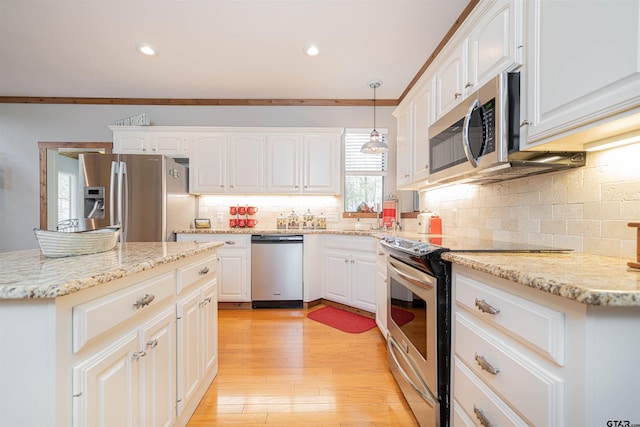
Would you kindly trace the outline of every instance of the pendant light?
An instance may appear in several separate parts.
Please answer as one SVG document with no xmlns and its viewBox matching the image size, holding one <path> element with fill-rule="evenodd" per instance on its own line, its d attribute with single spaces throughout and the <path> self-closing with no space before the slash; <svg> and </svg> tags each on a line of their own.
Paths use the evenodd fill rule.
<svg viewBox="0 0 640 427">
<path fill-rule="evenodd" d="M 373 102 L 374 122 L 373 130 L 370 135 L 370 140 L 362 146 L 360 151 L 363 153 L 372 154 L 377 154 L 385 152 L 389 150 L 388 146 L 385 142 L 381 140 L 381 137 L 375 126 L 376 120 L 375 111 L 376 89 L 382 85 L 382 81 L 378 80 L 373 80 L 369 82 L 369 87 L 373 89 L 374 93 Z"/>
</svg>

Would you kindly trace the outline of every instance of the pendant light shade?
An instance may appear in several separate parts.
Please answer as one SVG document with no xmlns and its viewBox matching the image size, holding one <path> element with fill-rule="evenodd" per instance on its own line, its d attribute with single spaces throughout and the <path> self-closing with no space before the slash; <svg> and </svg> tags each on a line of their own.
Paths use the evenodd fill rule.
<svg viewBox="0 0 640 427">
<path fill-rule="evenodd" d="M 379 80 L 373 80 L 369 82 L 369 86 L 373 89 L 374 93 L 373 102 L 374 117 L 373 126 L 373 130 L 371 133 L 369 142 L 363 144 L 360 151 L 363 153 L 372 154 L 377 154 L 385 152 L 389 150 L 388 145 L 382 140 L 380 135 L 376 128 L 376 117 L 375 113 L 376 89 L 381 86 L 382 82 Z"/>
</svg>

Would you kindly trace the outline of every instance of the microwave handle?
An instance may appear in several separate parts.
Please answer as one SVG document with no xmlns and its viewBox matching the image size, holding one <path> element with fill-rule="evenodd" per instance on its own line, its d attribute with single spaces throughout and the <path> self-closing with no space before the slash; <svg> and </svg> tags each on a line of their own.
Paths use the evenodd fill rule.
<svg viewBox="0 0 640 427">
<path fill-rule="evenodd" d="M 476 159 L 471 151 L 470 143 L 469 138 L 469 125 L 473 111 L 480 106 L 478 99 L 475 99 L 468 111 L 466 115 L 464 120 L 462 133 L 463 139 L 463 146 L 465 154 L 468 160 L 474 168 L 478 168 L 478 159 Z"/>
</svg>

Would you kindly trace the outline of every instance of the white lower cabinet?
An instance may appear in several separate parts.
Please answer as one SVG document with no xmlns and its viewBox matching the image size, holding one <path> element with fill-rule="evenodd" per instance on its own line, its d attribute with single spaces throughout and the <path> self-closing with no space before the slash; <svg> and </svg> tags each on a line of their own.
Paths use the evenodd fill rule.
<svg viewBox="0 0 640 427">
<path fill-rule="evenodd" d="M 617 420 L 640 420 L 640 407 L 636 404 L 640 388 L 640 371 L 627 369 L 635 363 L 627 355 L 640 353 L 640 340 L 629 338 L 636 336 L 640 323 L 637 307 L 614 307 L 587 305 L 543 292 L 454 263 L 452 268 L 453 318 L 452 416 L 455 425 L 602 426 Z"/>
<path fill-rule="evenodd" d="M 196 233 L 177 233 L 177 242 L 184 242 L 192 241 L 201 242 L 219 241 L 226 244 L 217 250 L 218 258 L 217 277 L 218 279 L 218 300 L 221 302 L 251 302 L 251 288 L 250 284 L 251 270 L 251 235 L 247 234 L 218 234 Z"/>
<path fill-rule="evenodd" d="M 323 295 L 326 299 L 376 313 L 376 282 L 377 278 L 376 259 L 376 240 L 368 237 L 353 237 L 345 238 L 332 236 L 325 239 L 325 249 L 323 257 Z"/>
<path fill-rule="evenodd" d="M 376 276 L 376 322 L 384 337 L 386 338 L 387 334 L 387 309 L 388 305 L 387 300 L 388 297 L 387 292 L 387 257 L 386 253 L 383 249 L 379 241 L 377 244 L 377 260 L 376 265 L 377 269 Z"/>
<path fill-rule="evenodd" d="M 182 414 L 184 403 L 192 400 L 207 372 L 214 366 L 217 356 L 217 331 L 216 326 L 217 310 L 216 281 L 215 279 L 179 299 L 177 303 L 177 315 L 178 349 L 177 356 L 178 366 L 177 409 L 178 417 Z"/>
<path fill-rule="evenodd" d="M 138 334 L 133 331 L 73 368 L 73 381 L 74 385 L 73 404 L 73 427 L 90 426 L 133 426 L 139 424 L 140 408 L 139 390 L 140 386 L 138 354 L 139 345 Z"/>
<path fill-rule="evenodd" d="M 185 426 L 217 372 L 217 311 L 216 256 L 214 251 L 194 255 L 61 297 L 48 299 L 0 300 L 0 426 L 106 426 Z M 189 384 L 189 396 L 178 396 L 185 388 L 182 384 Z M 2 328 L 9 320 L 12 328 Z"/>
</svg>

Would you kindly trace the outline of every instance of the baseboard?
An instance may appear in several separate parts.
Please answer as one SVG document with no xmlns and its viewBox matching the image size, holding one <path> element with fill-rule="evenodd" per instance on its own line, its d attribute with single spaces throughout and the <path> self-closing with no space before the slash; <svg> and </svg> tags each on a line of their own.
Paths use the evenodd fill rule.
<svg viewBox="0 0 640 427">
<path fill-rule="evenodd" d="M 218 309 L 220 310 L 241 309 L 252 309 L 252 303 L 250 302 L 218 302 Z"/>
<path fill-rule="evenodd" d="M 375 313 L 369 312 L 369 311 L 357 308 L 343 304 L 324 299 L 321 299 L 321 303 L 325 305 L 332 306 L 341 309 L 373 319 L 376 317 Z"/>
</svg>

